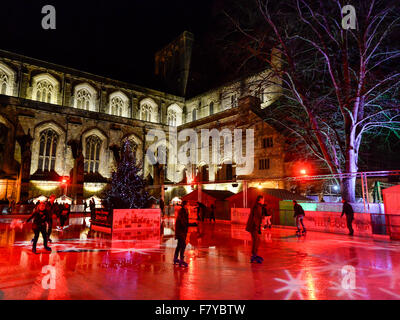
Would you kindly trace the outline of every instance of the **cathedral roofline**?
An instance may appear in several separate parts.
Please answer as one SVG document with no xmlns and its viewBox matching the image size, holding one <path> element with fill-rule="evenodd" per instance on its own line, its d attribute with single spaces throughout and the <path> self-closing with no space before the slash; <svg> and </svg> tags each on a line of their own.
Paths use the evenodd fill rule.
<svg viewBox="0 0 400 320">
<path fill-rule="evenodd" d="M 107 77 L 101 76 L 84 71 L 69 67 L 26 56 L 16 53 L 0 49 L 0 56 L 18 62 L 46 68 L 80 77 L 107 84 L 113 84 L 117 86 L 132 90 L 139 91 L 143 92 L 144 91 L 155 96 L 166 99 L 176 100 L 183 103 L 185 100 L 185 98 L 180 96 L 145 87 L 122 81 L 113 79 Z"/>
</svg>

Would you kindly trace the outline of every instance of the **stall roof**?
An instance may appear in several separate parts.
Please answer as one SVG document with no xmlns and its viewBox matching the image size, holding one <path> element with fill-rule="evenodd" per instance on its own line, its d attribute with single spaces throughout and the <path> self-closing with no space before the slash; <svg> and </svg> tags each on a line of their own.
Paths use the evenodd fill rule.
<svg viewBox="0 0 400 320">
<path fill-rule="evenodd" d="M 217 190 L 202 190 L 202 192 L 218 200 L 224 200 L 229 197 L 235 194 L 229 191 Z"/>
<path fill-rule="evenodd" d="M 217 190 L 203 190 L 202 188 L 201 193 L 216 200 L 224 200 L 229 197 L 235 194 L 229 191 Z M 182 197 L 182 200 L 190 200 L 197 199 L 198 190 L 197 189 L 189 193 Z"/>
</svg>

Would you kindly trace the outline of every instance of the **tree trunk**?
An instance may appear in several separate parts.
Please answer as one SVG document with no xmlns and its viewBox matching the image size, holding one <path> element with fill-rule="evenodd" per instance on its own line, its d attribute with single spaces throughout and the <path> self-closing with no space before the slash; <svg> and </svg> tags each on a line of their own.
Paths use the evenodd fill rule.
<svg viewBox="0 0 400 320">
<path fill-rule="evenodd" d="M 341 191 L 342 199 L 346 200 L 349 202 L 355 202 L 355 192 L 356 176 L 348 178 L 342 178 L 341 181 Z"/>
<path fill-rule="evenodd" d="M 356 173 L 358 169 L 357 164 L 357 158 L 356 153 L 354 149 L 354 145 L 353 140 L 351 135 L 349 141 L 349 146 L 346 151 L 345 158 L 346 156 L 346 173 L 354 173 L 354 176 L 343 178 L 341 180 L 342 186 L 341 191 L 342 189 L 342 198 L 350 202 L 355 202 L 355 195 L 356 177 Z"/>
</svg>

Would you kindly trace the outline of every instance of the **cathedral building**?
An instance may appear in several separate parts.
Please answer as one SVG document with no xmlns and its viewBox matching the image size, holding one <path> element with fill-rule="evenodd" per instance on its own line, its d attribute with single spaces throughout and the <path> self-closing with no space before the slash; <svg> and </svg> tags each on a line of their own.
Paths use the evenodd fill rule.
<svg viewBox="0 0 400 320">
<path fill-rule="evenodd" d="M 40 195 L 67 195 L 78 202 L 94 195 L 100 196 L 109 182 L 122 144 L 126 140 L 133 144 L 137 158 L 143 165 L 142 173 L 149 183 L 158 187 L 157 192 L 167 189 L 167 199 L 191 191 L 190 183 L 204 182 L 203 189 L 239 191 L 243 180 L 265 187 L 278 188 L 285 187 L 282 181 L 274 179 L 292 174 L 284 160 L 284 137 L 258 116 L 255 110 L 266 108 L 278 98 L 277 88 L 265 87 L 262 80 L 269 75 L 269 69 L 192 97 L 185 97 L 192 38 L 190 33 L 186 33 L 156 54 L 156 72 L 170 83 L 176 73 L 178 89 L 175 94 L 154 90 L 0 50 L 0 198 L 24 202 Z M 209 165 L 200 161 L 194 165 L 182 165 L 168 161 L 167 165 L 150 165 L 145 153 L 151 142 L 146 141 L 146 134 L 153 129 L 162 130 L 168 134 L 170 127 L 174 127 L 179 131 L 185 129 L 195 129 L 200 138 L 201 129 L 217 130 L 254 129 L 254 169 L 247 174 L 237 174 L 238 167 L 231 158 L 221 157 L 220 163 Z M 203 146 L 201 141 L 199 151 Z"/>
</svg>

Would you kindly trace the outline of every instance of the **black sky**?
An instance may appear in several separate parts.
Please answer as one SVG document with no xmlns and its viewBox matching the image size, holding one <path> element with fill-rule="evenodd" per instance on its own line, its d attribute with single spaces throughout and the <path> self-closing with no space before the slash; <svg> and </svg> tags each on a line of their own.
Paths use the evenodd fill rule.
<svg viewBox="0 0 400 320">
<path fill-rule="evenodd" d="M 128 1 L 114 0 L 80 0 L 57 1 L 27 0 L 6 1 L 0 5 L 2 9 L 0 22 L 1 38 L 0 48 L 9 51 L 108 77 L 141 85 L 150 85 L 154 68 L 154 53 L 172 40 L 185 30 L 191 31 L 197 39 L 202 37 L 209 29 L 212 13 L 213 0 L 132 0 Z M 41 21 L 44 16 L 41 12 L 42 7 L 47 4 L 53 5 L 56 9 L 56 30 L 44 30 L 41 26 Z"/>
</svg>

